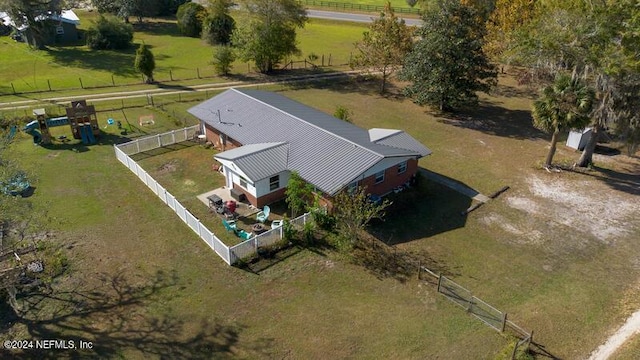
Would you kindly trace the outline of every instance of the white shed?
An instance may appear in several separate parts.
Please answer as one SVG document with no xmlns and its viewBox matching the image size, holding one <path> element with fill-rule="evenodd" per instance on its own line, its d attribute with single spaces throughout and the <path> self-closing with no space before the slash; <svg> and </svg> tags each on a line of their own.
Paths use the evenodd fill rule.
<svg viewBox="0 0 640 360">
<path fill-rule="evenodd" d="M 592 128 L 587 128 L 580 130 L 572 130 L 570 131 L 566 142 L 566 146 L 570 147 L 577 150 L 582 151 L 585 147 L 589 141 L 592 135 Z"/>
</svg>

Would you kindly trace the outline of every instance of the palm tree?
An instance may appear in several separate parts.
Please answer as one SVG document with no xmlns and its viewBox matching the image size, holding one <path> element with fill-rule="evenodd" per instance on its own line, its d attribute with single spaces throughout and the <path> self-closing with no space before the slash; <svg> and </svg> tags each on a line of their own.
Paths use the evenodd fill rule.
<svg viewBox="0 0 640 360">
<path fill-rule="evenodd" d="M 561 74 L 556 79 L 553 84 L 544 88 L 541 95 L 533 104 L 532 111 L 533 123 L 536 128 L 548 133 L 552 133 L 551 146 L 545 162 L 545 169 L 550 167 L 555 153 L 559 135 L 561 131 L 573 128 L 582 128 L 590 122 L 589 116 L 595 96 L 593 90 L 586 85 L 575 76 L 569 76 L 565 74 Z"/>
</svg>

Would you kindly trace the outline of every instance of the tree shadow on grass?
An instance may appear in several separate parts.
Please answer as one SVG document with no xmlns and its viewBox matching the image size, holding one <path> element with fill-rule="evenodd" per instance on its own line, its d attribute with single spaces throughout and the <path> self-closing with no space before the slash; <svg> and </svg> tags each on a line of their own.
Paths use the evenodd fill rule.
<svg viewBox="0 0 640 360">
<path fill-rule="evenodd" d="M 54 339 L 73 340 L 77 348 L 80 340 L 92 342 L 92 349 L 56 350 L 29 349 L 21 353 L 16 351 L 11 355 L 16 359 L 56 359 L 61 357 L 78 358 L 108 358 L 121 357 L 128 352 L 141 353 L 146 357 L 189 359 L 235 358 L 240 354 L 261 358 L 268 357 L 272 341 L 268 339 L 257 339 L 249 344 L 239 344 L 239 337 L 245 327 L 223 325 L 202 320 L 188 321 L 166 311 L 161 315 L 151 315 L 148 311 L 149 307 L 166 301 L 170 297 L 164 292 L 180 290 L 176 274 L 158 271 L 151 279 L 144 281 L 130 279 L 121 272 L 113 276 L 101 274 L 96 277 L 102 284 L 91 288 L 78 287 L 68 290 L 54 289 L 49 293 L 35 293 L 24 299 L 25 310 L 22 317 L 13 316 L 10 320 L 4 315 L 2 323 L 15 323 L 25 327 L 29 337 L 33 339 Z"/>
<path fill-rule="evenodd" d="M 460 127 L 479 131 L 493 135 L 518 139 L 528 139 L 547 138 L 547 135 L 533 126 L 531 115 L 530 111 L 518 110 L 511 110 L 486 102 L 481 102 L 478 107 L 471 109 L 464 109 L 454 114 L 449 114 L 441 115 L 440 122 Z"/>
<path fill-rule="evenodd" d="M 367 231 L 371 236 L 362 243 L 356 250 L 355 261 L 366 268 L 379 278 L 391 277 L 402 282 L 406 281 L 413 276 L 417 276 L 419 266 L 423 266 L 435 272 L 448 276 L 458 276 L 457 269 L 453 269 L 431 257 L 425 252 L 408 252 L 396 250 L 395 245 L 429 237 L 465 226 L 467 217 L 466 210 L 472 205 L 472 199 L 443 185 L 421 177 L 416 186 L 397 194 L 391 195 L 392 205 L 386 209 L 385 220 L 373 222 Z"/>
<path fill-rule="evenodd" d="M 592 170 L 568 169 L 581 174 L 593 177 L 603 182 L 612 189 L 634 195 L 640 195 L 640 165 L 637 165 L 633 168 L 628 168 L 626 173 L 596 166 L 593 166 Z"/>
<path fill-rule="evenodd" d="M 417 186 L 404 191 L 391 197 L 393 203 L 386 210 L 385 220 L 374 222 L 370 228 L 371 234 L 388 245 L 395 245 L 429 237 L 460 228 L 465 226 L 467 218 L 465 211 L 472 205 L 472 199 L 445 186 L 420 176 Z"/>
<path fill-rule="evenodd" d="M 138 72 L 135 71 L 134 64 L 136 49 L 133 45 L 132 47 L 122 50 L 88 50 L 83 47 L 52 47 L 47 50 L 49 54 L 53 58 L 55 63 L 65 67 L 73 67 L 105 71 L 118 76 L 127 77 L 138 77 Z"/>
<path fill-rule="evenodd" d="M 425 252 L 410 252 L 399 250 L 395 247 L 384 243 L 373 236 L 369 236 L 360 242 L 353 252 L 352 257 L 354 263 L 363 267 L 378 279 L 392 278 L 402 283 L 409 281 L 412 278 L 417 278 L 420 268 L 425 267 L 434 272 L 440 274 L 447 276 L 460 276 L 459 272 L 445 264 L 438 261 L 430 256 Z M 423 277 L 423 279 L 433 282 L 433 278 Z"/>
<path fill-rule="evenodd" d="M 135 31 L 144 33 L 149 35 L 160 36 L 187 37 L 181 34 L 175 22 L 163 21 L 146 21 L 141 23 L 134 23 L 133 26 Z"/>
</svg>

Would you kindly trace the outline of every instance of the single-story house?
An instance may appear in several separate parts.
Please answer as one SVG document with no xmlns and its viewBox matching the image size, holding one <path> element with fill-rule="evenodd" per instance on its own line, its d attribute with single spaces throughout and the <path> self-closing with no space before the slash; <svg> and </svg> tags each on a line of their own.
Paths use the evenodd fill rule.
<svg viewBox="0 0 640 360">
<path fill-rule="evenodd" d="M 63 10 L 59 13 L 50 13 L 46 15 L 37 16 L 36 20 L 46 22 L 46 34 L 44 34 L 44 41 L 45 45 L 70 43 L 78 41 L 82 36 L 76 27 L 80 24 L 80 20 L 73 10 Z M 10 16 L 6 13 L 0 12 L 0 20 L 5 26 L 10 26 L 16 30 L 18 34 L 22 35 L 23 42 L 26 39 L 26 31 L 29 26 L 23 25 L 18 26 Z"/>
<path fill-rule="evenodd" d="M 357 186 L 366 187 L 369 193 L 382 196 L 407 183 L 415 176 L 419 159 L 430 154 L 430 150 L 402 130 L 376 128 L 366 130 L 273 92 L 239 89 L 231 89 L 187 110 L 201 121 L 202 131 L 208 141 L 222 151 L 213 157 L 221 164 L 227 187 L 237 194 L 243 194 L 252 205 L 260 207 L 283 198 L 291 172 L 295 171 L 306 181 L 315 187 L 316 191 L 327 200 L 343 189 Z"/>
</svg>

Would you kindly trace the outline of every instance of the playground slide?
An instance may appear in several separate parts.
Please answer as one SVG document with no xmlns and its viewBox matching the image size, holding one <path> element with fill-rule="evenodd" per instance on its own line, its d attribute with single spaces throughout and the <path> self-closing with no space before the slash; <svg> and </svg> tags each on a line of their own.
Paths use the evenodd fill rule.
<svg viewBox="0 0 640 360">
<path fill-rule="evenodd" d="M 92 130 L 90 126 L 83 126 L 79 127 L 79 130 L 83 144 L 88 145 L 96 143 L 96 140 L 93 134 Z"/>
<path fill-rule="evenodd" d="M 36 128 L 38 127 L 38 123 L 37 121 L 33 121 L 27 124 L 26 124 L 24 128 L 23 129 L 24 132 L 32 136 L 34 144 L 39 144 L 42 140 L 42 136 L 38 130 Z"/>
</svg>

